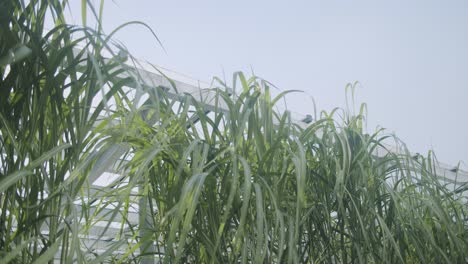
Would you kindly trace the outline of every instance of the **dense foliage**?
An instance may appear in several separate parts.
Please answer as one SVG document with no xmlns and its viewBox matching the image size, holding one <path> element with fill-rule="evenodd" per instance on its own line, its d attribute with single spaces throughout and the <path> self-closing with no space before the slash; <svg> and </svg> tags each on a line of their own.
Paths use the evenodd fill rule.
<svg viewBox="0 0 468 264">
<path fill-rule="evenodd" d="M 124 65 L 120 56 L 103 59 L 102 49 L 112 54 L 111 41 L 98 30 L 66 25 L 63 14 L 66 2 L 31 1 L 24 7 L 22 1 L 1 1 L 0 9 L 0 262 L 26 263 L 56 260 L 66 263 L 79 262 L 149 262 L 153 258 L 169 263 L 318 263 L 464 263 L 468 257 L 467 199 L 442 185 L 437 176 L 433 157 L 412 156 L 398 140 L 379 131 L 369 135 L 364 129 L 365 106 L 358 111 L 337 109 L 331 113 L 321 112 L 307 128 L 294 124 L 288 112 L 277 112 L 274 107 L 285 94 L 272 98 L 269 83 L 256 77 L 247 78 L 241 73 L 234 74 L 232 86 L 216 79 L 213 91 L 218 107 L 209 113 L 205 106 L 189 95 L 170 98 L 163 87 L 140 85 L 139 73 Z M 121 175 L 104 187 L 93 186 L 91 182 L 106 170 Z M 46 14 L 54 18 L 55 27 L 49 31 L 43 30 Z M 386 151 L 385 140 L 404 149 L 400 152 Z M 100 240 L 105 240 L 105 248 L 99 252 Z M 144 216 L 134 220 L 136 209 Z M 126 86 L 136 87 L 136 96 Z"/>
</svg>

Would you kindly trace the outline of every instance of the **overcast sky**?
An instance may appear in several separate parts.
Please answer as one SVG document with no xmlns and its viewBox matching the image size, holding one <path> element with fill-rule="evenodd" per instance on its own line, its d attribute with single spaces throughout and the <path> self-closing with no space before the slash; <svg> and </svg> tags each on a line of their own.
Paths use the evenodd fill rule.
<svg viewBox="0 0 468 264">
<path fill-rule="evenodd" d="M 319 109 L 330 110 L 335 107 L 345 107 L 345 84 L 359 80 L 356 99 L 368 104 L 368 129 L 370 133 L 378 126 L 386 128 L 388 133 L 394 133 L 408 144 L 412 151 L 426 154 L 429 149 L 434 149 L 439 160 L 454 165 L 459 161 L 468 162 L 468 0 L 410 1 L 401 0 L 383 1 L 161 1 L 116 1 L 106 1 L 104 19 L 106 32 L 127 21 L 138 20 L 145 22 L 155 30 L 168 53 L 163 51 L 148 31 L 142 27 L 131 26 L 117 34 L 116 38 L 124 42 L 134 56 L 204 81 L 209 82 L 213 76 L 231 76 L 234 71 L 243 70 L 250 74 L 252 68 L 255 74 L 270 81 L 283 90 L 298 89 L 307 93 L 288 96 L 288 109 L 305 114 L 313 112 L 310 96 L 314 98 Z M 71 6 L 75 22 L 81 23 L 80 5 Z"/>
</svg>

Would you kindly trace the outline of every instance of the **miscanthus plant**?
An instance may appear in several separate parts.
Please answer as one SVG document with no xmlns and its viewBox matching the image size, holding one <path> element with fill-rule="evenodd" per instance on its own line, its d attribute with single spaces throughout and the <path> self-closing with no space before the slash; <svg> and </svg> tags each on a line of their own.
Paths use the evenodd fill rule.
<svg viewBox="0 0 468 264">
<path fill-rule="evenodd" d="M 108 100 L 122 92 L 121 87 L 130 80 L 120 78 L 116 81 L 116 76 L 122 72 L 121 61 L 118 57 L 104 60 L 100 53 L 104 50 L 111 52 L 109 38 L 103 36 L 99 30 L 68 25 L 64 17 L 64 11 L 67 1 L 0 1 L 0 263 L 15 263 L 46 262 L 55 257 L 62 263 L 85 262 L 85 255 L 79 237 L 83 215 L 87 214 L 87 202 L 84 197 L 89 190 L 86 186 L 97 149 L 96 145 L 100 132 L 93 128 L 104 111 L 109 111 Z M 52 29 L 46 29 L 46 20 L 51 21 Z M 93 14 L 99 20 L 103 10 Z M 87 2 L 83 0 L 83 7 L 86 8 Z M 83 11 L 83 22 L 87 14 Z"/>
<path fill-rule="evenodd" d="M 384 155 L 376 155 L 376 149 L 384 150 L 386 137 L 379 131 L 371 135 L 364 132 L 364 108 L 355 116 L 338 109 L 329 114 L 324 113 L 306 129 L 294 124 L 287 113 L 277 113 L 273 106 L 283 95 L 271 98 L 269 83 L 255 77 L 247 79 L 240 73 L 234 76 L 233 95 L 226 91 L 224 82 L 216 91 L 219 100 L 227 106 L 228 112 L 206 113 L 204 107 L 188 96 L 177 106 L 159 90 L 136 113 L 123 108 L 115 117 L 122 123 L 109 129 L 105 145 L 110 148 L 118 144 L 125 148 L 128 162 L 121 166 L 125 184 L 116 184 L 114 195 L 123 198 L 130 188 L 140 187 L 136 198 L 144 201 L 146 215 L 145 232 L 131 233 L 144 247 L 138 254 L 145 253 L 165 262 L 220 263 L 244 262 L 263 263 L 409 263 L 413 262 L 452 263 L 465 262 L 467 255 L 467 240 L 466 205 L 455 193 L 448 190 L 437 180 L 433 166 L 434 159 L 390 152 Z M 122 204 L 131 204 L 131 198 L 123 200 Z M 340 110 L 342 118 L 333 118 Z M 116 210 L 126 212 L 125 205 Z"/>
<path fill-rule="evenodd" d="M 398 140 L 379 131 L 368 134 L 365 129 L 365 106 L 354 115 L 352 109 L 318 113 L 310 125 L 303 127 L 293 122 L 289 113 L 275 110 L 275 106 L 285 93 L 272 97 L 269 83 L 254 76 L 249 78 L 240 73 L 234 75 L 232 85 L 215 78 L 212 90 L 216 107 L 210 112 L 191 96 L 169 97 L 164 87 L 139 85 L 139 73 L 124 65 L 119 58 L 104 59 L 100 50 L 109 49 L 110 39 L 97 30 L 67 25 L 63 18 L 63 5 L 57 1 L 32 1 L 24 7 L 21 1 L 2 2 L 0 57 L 0 156 L 0 262 L 24 263 L 39 262 L 85 263 L 89 262 L 146 263 L 157 261 L 171 263 L 465 263 L 468 256 L 467 204 L 460 192 L 447 189 L 437 178 L 434 158 L 410 154 Z M 102 187 L 92 186 L 93 179 L 110 170 L 119 175 Z M 56 26 L 47 32 L 42 24 L 47 11 L 52 13 Z M 402 152 L 385 151 L 387 143 L 400 145 Z M 137 87 L 137 99 L 125 86 Z M 77 30 L 83 37 L 77 40 L 70 38 Z M 77 54 L 73 49 L 79 44 L 83 52 Z"/>
</svg>

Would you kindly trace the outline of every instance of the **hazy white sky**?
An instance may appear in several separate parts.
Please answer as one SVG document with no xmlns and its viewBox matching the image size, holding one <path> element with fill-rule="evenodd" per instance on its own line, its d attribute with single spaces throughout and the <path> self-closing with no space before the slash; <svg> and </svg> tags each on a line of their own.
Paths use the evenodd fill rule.
<svg viewBox="0 0 468 264">
<path fill-rule="evenodd" d="M 210 81 L 213 76 L 231 76 L 234 71 L 243 70 L 250 73 L 252 67 L 255 74 L 272 82 L 283 90 L 296 89 L 303 90 L 307 93 L 288 96 L 288 109 L 305 114 L 313 112 L 312 104 L 308 97 L 313 96 L 319 109 L 328 110 L 345 105 L 345 85 L 349 82 L 359 81 L 361 85 L 357 90 L 357 101 L 367 103 L 369 112 L 368 130 L 372 131 L 378 126 L 386 128 L 388 133 L 394 132 L 405 141 L 412 151 L 425 154 L 429 149 L 434 149 L 440 161 L 455 164 L 459 161 L 468 162 L 468 126 L 467 122 L 468 104 L 468 0 L 420 1 L 395 0 L 389 1 L 166 1 L 132 1 L 116 0 L 106 2 L 104 20 L 106 32 L 127 21 L 138 20 L 145 22 L 155 30 L 167 51 L 165 54 L 146 29 L 136 26 L 131 26 L 117 34 L 117 38 L 125 43 L 134 56 L 205 81 Z M 72 12 L 77 23 L 81 22 L 79 1 L 73 1 Z"/>
</svg>

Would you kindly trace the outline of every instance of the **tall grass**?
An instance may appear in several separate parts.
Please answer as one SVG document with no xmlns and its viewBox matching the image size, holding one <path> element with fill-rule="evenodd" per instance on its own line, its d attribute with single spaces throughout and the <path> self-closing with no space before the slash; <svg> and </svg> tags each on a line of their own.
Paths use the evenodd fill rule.
<svg viewBox="0 0 468 264">
<path fill-rule="evenodd" d="M 79 235 L 81 217 L 87 210 L 77 211 L 73 202 L 84 193 L 89 170 L 87 166 L 93 162 L 93 153 L 96 149 L 98 131 L 93 129 L 98 117 L 106 106 L 107 100 L 121 91 L 121 85 L 115 84 L 107 89 L 103 88 L 119 73 L 112 70 L 119 64 L 114 60 L 104 60 L 100 53 L 109 45 L 100 33 L 87 28 L 67 25 L 63 16 L 67 1 L 1 1 L 0 6 L 1 13 L 0 30 L 0 207 L 0 255 L 3 263 L 13 260 L 18 263 L 29 263 L 34 260 L 47 261 L 59 253 L 60 261 L 69 263 L 74 259 L 84 261 Z M 48 30 L 44 29 L 46 18 L 53 19 L 54 28 Z M 82 36 L 76 39 L 70 38 L 73 34 Z M 81 53 L 73 53 L 78 46 Z"/>
<path fill-rule="evenodd" d="M 330 113 L 323 112 L 306 128 L 294 124 L 288 112 L 275 111 L 275 105 L 285 94 L 272 98 L 269 83 L 254 76 L 249 78 L 240 73 L 235 74 L 231 86 L 216 78 L 213 89 L 219 108 L 212 112 L 188 94 L 175 99 L 169 97 L 164 88 L 138 85 L 141 101 L 135 100 L 122 88 L 137 83 L 139 74 L 115 59 L 105 60 L 100 54 L 101 49 L 107 49 L 109 40 L 98 31 L 65 25 L 62 5 L 55 1 L 34 1 L 24 8 L 19 1 L 3 2 L 1 10 L 10 10 L 7 22 L 2 18 L 1 44 L 0 149 L 1 158 L 0 179 L 0 262 L 30 263 L 34 261 L 45 262 L 54 259 L 66 263 L 104 262 L 147 263 L 156 260 L 168 263 L 462 263 L 467 261 L 468 244 L 467 205 L 460 195 L 444 187 L 436 177 L 434 157 L 412 156 L 408 151 L 377 156 L 375 151 L 385 149 L 385 142 L 393 141 L 405 149 L 403 144 L 379 130 L 369 135 L 363 128 L 365 121 L 365 106 L 358 111 L 336 109 Z M 119 173 L 119 177 L 104 187 L 93 187 L 90 181 L 107 170 Z M 45 33 L 42 22 L 47 8 L 56 16 L 56 27 Z M 73 47 L 79 44 L 92 51 L 86 55 L 73 53 Z M 83 39 L 72 40 L 70 35 L 76 31 L 83 32 Z M 142 215 L 136 223 L 133 218 L 135 209 Z M 96 250 L 105 239 L 106 245 L 102 251 Z M 109 119 L 97 120 L 103 114 L 109 115 Z M 133 77 L 122 78 L 121 72 Z"/>
<path fill-rule="evenodd" d="M 118 188 L 119 192 L 125 192 L 127 188 L 141 186 L 138 195 L 147 202 L 149 236 L 140 239 L 154 242 L 154 254 L 166 262 L 225 263 L 237 262 L 272 263 L 294 262 L 357 263 L 399 263 L 416 262 L 439 263 L 460 263 L 466 261 L 467 243 L 466 204 L 443 186 L 436 178 L 431 166 L 434 159 L 390 152 L 383 156 L 376 156 L 375 150 L 385 148 L 384 141 L 388 138 L 379 131 L 374 134 L 367 134 L 363 131 L 364 117 L 362 112 L 354 116 L 344 112 L 342 120 L 333 117 L 339 109 L 330 114 L 322 113 L 322 117 L 304 129 L 294 124 L 287 113 L 277 113 L 273 109 L 279 98 L 271 98 L 268 83 L 254 77 L 247 80 L 241 72 L 235 75 L 234 90 L 241 91 L 233 97 L 223 90 L 224 82 L 217 91 L 219 98 L 228 105 L 228 114 L 219 113 L 206 114 L 204 108 L 188 96 L 176 111 L 160 89 L 160 96 L 148 101 L 138 114 L 127 111 L 123 116 L 132 116 L 131 120 L 126 119 L 121 126 L 112 127 L 112 136 L 107 139 L 109 145 L 124 144 L 131 158 L 122 169 L 128 182 Z M 199 117 L 198 124 L 192 124 L 188 105 L 194 106 L 194 115 Z M 158 118 L 156 125 L 148 124 L 143 120 Z"/>
</svg>

